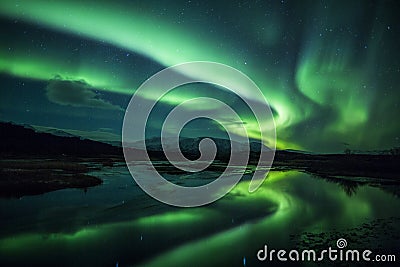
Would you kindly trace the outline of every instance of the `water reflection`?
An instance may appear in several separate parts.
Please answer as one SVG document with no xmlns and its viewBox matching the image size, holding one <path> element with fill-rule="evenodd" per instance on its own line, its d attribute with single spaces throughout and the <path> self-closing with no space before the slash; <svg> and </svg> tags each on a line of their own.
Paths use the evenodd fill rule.
<svg viewBox="0 0 400 267">
<path fill-rule="evenodd" d="M 335 183 L 311 177 L 307 174 L 291 171 L 285 172 L 270 172 L 269 176 L 260 189 L 253 193 L 248 192 L 249 181 L 245 180 L 239 183 L 229 194 L 219 201 L 203 207 L 190 209 L 173 208 L 151 200 L 133 184 L 121 189 L 121 183 L 127 183 L 130 174 L 121 172 L 118 177 L 108 176 L 106 184 L 99 189 L 87 191 L 86 195 L 75 190 L 67 190 L 30 198 L 26 203 L 20 203 L 15 200 L 3 200 L 0 207 L 4 217 L 13 214 L 15 218 L 2 221 L 3 231 L 0 240 L 0 258 L 3 264 L 38 265 L 114 265 L 118 262 L 119 266 L 138 264 L 149 266 L 159 266 L 200 265 L 243 266 L 244 258 L 248 267 L 258 263 L 254 254 L 265 244 L 288 248 L 295 245 L 291 239 L 291 235 L 306 231 L 315 232 L 344 231 L 349 228 L 357 227 L 368 221 L 397 215 L 400 204 L 399 200 L 393 195 L 374 187 L 357 185 L 358 190 L 350 189 L 344 190 Z M 51 221 L 37 227 L 41 222 L 39 218 L 49 218 L 55 216 Z M 80 215 L 71 220 L 65 218 L 74 212 Z M 33 212 L 22 213 L 28 207 L 32 207 Z M 201 177 L 192 176 L 184 179 L 201 179 Z M 74 227 L 67 227 L 72 221 L 76 222 Z M 6 207 L 14 207 L 13 213 Z M 85 204 L 87 208 L 82 208 L 82 200 Z M 85 225 L 86 219 L 91 222 Z M 56 214 L 53 210 L 58 207 Z M 58 204 L 52 203 L 52 199 Z"/>
<path fill-rule="evenodd" d="M 337 184 L 346 194 L 346 195 L 350 197 L 356 194 L 359 187 L 368 184 L 365 182 L 360 182 L 351 180 L 352 178 L 353 177 L 347 178 L 338 178 L 326 176 L 320 176 L 312 174 L 311 175 L 311 176 L 317 179 L 323 179 L 329 182 Z"/>
</svg>

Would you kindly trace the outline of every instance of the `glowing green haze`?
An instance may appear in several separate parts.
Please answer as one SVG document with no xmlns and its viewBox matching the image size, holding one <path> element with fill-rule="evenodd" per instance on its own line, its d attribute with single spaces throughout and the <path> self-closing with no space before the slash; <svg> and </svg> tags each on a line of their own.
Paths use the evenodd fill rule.
<svg viewBox="0 0 400 267">
<path fill-rule="evenodd" d="M 226 64 L 244 72 L 260 87 L 275 113 L 278 141 L 278 148 L 289 148 L 319 151 L 340 151 L 344 149 L 343 143 L 349 143 L 352 148 L 361 149 L 387 148 L 399 145 L 399 126 L 386 115 L 398 113 L 399 58 L 394 37 L 393 17 L 385 15 L 389 7 L 382 5 L 377 7 L 376 14 L 370 15 L 363 13 L 361 1 L 348 4 L 329 2 L 329 9 L 316 3 L 307 3 L 309 12 L 304 12 L 300 4 L 292 3 L 287 8 L 293 12 L 293 18 L 289 19 L 280 13 L 280 6 L 251 7 L 247 10 L 217 5 L 212 9 L 228 11 L 219 14 L 220 18 L 209 16 L 204 7 L 190 6 L 183 8 L 178 3 L 165 8 L 157 2 L 150 2 L 145 5 L 130 3 L 105 3 L 74 1 L 1 1 L 0 14 L 7 18 L 20 20 L 80 38 L 86 38 L 137 53 L 165 67 L 188 61 L 213 61 Z M 141 70 L 141 65 L 128 71 L 128 66 L 111 67 L 105 63 L 98 64 L 85 54 L 79 63 L 66 62 L 67 53 L 51 54 L 36 50 L 29 52 L 23 44 L 19 44 L 9 52 L 5 44 L 0 51 L 0 71 L 9 75 L 46 81 L 58 76 L 71 81 L 81 80 L 98 89 L 110 93 L 131 95 L 144 79 L 155 73 Z M 180 94 L 171 94 L 163 100 L 166 104 L 175 105 L 198 95 L 195 90 Z M 243 115 L 250 137 L 258 138 L 257 125 L 252 117 Z M 206 71 L 202 73 L 185 73 L 192 76 L 219 81 L 224 78 L 220 75 Z M 247 88 L 235 83 L 245 93 Z M 151 93 L 144 97 L 151 98 Z"/>
</svg>

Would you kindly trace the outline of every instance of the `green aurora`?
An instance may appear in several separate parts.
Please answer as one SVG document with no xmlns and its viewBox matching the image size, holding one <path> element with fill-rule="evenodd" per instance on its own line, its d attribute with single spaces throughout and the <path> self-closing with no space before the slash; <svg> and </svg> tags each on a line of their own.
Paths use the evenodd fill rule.
<svg viewBox="0 0 400 267">
<path fill-rule="evenodd" d="M 399 113 L 400 85 L 400 4 L 394 1 L 355 0 L 323 1 L 198 1 L 58 0 L 1 0 L 0 5 L 0 76 L 2 83 L 0 90 L 0 120 L 29 125 L 39 131 L 72 135 L 115 144 L 120 142 L 124 112 L 132 95 L 143 82 L 162 69 L 188 61 L 213 61 L 233 67 L 247 75 L 260 89 L 270 105 L 276 125 L 278 149 L 293 149 L 321 153 L 342 152 L 346 149 L 369 151 L 400 147 L 400 128 L 397 117 Z M 270 263 L 257 261 L 257 251 L 265 245 L 277 249 L 288 249 L 299 244 L 305 235 L 306 245 L 335 246 L 339 235 L 347 240 L 351 249 L 360 247 L 390 254 L 397 254 L 399 243 L 398 211 L 400 206 L 398 185 L 378 178 L 358 177 L 318 177 L 302 171 L 290 170 L 278 165 L 272 169 L 257 191 L 249 193 L 251 175 L 248 170 L 241 181 L 225 196 L 217 201 L 201 207 L 181 209 L 159 202 L 147 195 L 133 180 L 124 162 L 79 158 L 75 159 L 89 168 L 88 174 L 102 179 L 103 185 L 83 189 L 68 189 L 17 198 L 0 198 L 0 266 L 193 266 L 264 266 Z M 167 114 L 177 106 L 196 97 L 210 97 L 223 102 L 236 111 L 250 137 L 258 140 L 261 126 L 237 96 L 216 85 L 196 83 L 182 86 L 163 96 L 148 120 L 149 137 L 157 136 Z M 239 134 L 237 118 L 229 117 L 224 125 L 204 120 L 190 122 L 181 132 L 183 136 L 226 137 L 230 134 Z M 213 180 L 220 165 L 212 168 L 201 173 L 165 171 L 165 178 L 179 185 L 191 185 Z M 251 103 L 262 103 L 245 86 L 232 77 L 206 70 L 194 73 L 187 71 L 181 74 L 218 83 L 226 82 L 242 91 Z M 185 112 L 196 115 L 202 112 L 224 116 L 216 102 L 202 100 L 196 105 L 185 105 Z M 25 158 L 15 164 L 52 160 L 59 155 L 40 158 Z M 155 88 L 142 94 L 143 101 L 153 101 L 156 91 L 164 88 Z M 276 156 L 289 154 L 278 150 Z M 15 161 L 5 157 L 2 161 Z"/>
<path fill-rule="evenodd" d="M 248 75 L 260 88 L 274 111 L 277 130 L 277 148 L 300 149 L 321 152 L 343 151 L 348 143 L 352 149 L 370 150 L 391 148 L 399 145 L 399 125 L 393 117 L 399 112 L 399 92 L 397 88 L 400 81 L 399 30 L 394 6 L 389 3 L 377 3 L 373 13 L 363 1 L 346 2 L 334 1 L 323 3 L 310 2 L 270 3 L 238 6 L 207 3 L 203 6 L 198 3 L 184 2 L 162 6 L 157 1 L 141 4 L 133 2 L 125 3 L 66 1 L 1 1 L 0 14 L 6 21 L 16 21 L 37 27 L 44 31 L 57 32 L 66 38 L 78 38 L 121 49 L 142 57 L 159 68 L 148 68 L 140 65 L 133 68 L 123 62 L 119 64 L 109 63 L 104 57 L 87 53 L 73 54 L 70 47 L 62 45 L 62 40 L 44 39 L 46 49 L 28 44 L 21 33 L 16 32 L 11 36 L 6 36 L 0 47 L 0 73 L 23 80 L 36 80 L 45 84 L 56 78 L 68 81 L 81 81 L 107 95 L 120 95 L 127 100 L 143 81 L 162 68 L 189 61 L 213 61 L 229 65 Z M 173 93 L 161 100 L 167 105 L 175 105 L 198 95 L 196 90 L 189 90 L 184 93 Z M 244 114 L 242 118 L 251 137 L 257 138 L 258 125 L 252 116 Z M 202 73 L 185 73 L 190 75 L 217 81 L 224 78 L 206 71 Z M 42 126 L 63 127 L 43 121 Z M 114 104 L 124 107 L 126 101 Z M 114 98 L 104 100 L 112 103 Z M 75 130 L 81 130 L 77 124 Z M 40 38 L 34 35 L 29 38 Z M 151 98 L 151 94 L 143 97 Z"/>
</svg>

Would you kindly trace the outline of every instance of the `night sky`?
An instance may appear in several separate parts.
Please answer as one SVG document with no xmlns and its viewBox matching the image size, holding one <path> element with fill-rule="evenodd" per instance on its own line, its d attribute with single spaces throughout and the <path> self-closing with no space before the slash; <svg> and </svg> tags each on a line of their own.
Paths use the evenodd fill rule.
<svg viewBox="0 0 400 267">
<path fill-rule="evenodd" d="M 27 1 L 0 1 L 0 120 L 32 125 L 41 130 L 58 129 L 74 134 L 102 141 L 119 141 L 124 113 L 133 92 L 149 77 L 166 67 L 189 61 L 213 61 L 229 65 L 248 75 L 261 89 L 273 112 L 277 131 L 277 148 L 296 149 L 319 152 L 339 152 L 348 147 L 357 150 L 385 149 L 400 146 L 399 106 L 400 62 L 400 5 L 394 1 L 173 1 Z M 161 115 L 183 101 L 198 96 L 216 97 L 242 112 L 241 116 L 251 137 L 257 139 L 257 127 L 252 116 L 244 109 L 236 98 L 220 88 L 206 85 L 195 84 L 179 88 L 163 98 L 157 107 Z M 193 136 L 215 135 L 224 136 L 221 128 L 206 120 L 200 120 L 182 134 Z M 149 125 L 149 132 L 156 135 L 159 124 L 155 117 Z M 206 104 L 191 109 L 214 109 Z M 204 74 L 216 78 L 214 72 Z M 143 98 L 152 99 L 151 92 Z"/>
</svg>

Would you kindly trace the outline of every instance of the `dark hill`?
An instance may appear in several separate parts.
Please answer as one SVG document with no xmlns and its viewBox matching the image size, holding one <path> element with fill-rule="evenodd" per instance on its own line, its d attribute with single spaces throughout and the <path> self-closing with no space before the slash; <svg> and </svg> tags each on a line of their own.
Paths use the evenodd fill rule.
<svg viewBox="0 0 400 267">
<path fill-rule="evenodd" d="M 122 155 L 122 149 L 111 145 L 86 139 L 82 139 L 78 137 L 65 137 L 57 136 L 47 133 L 36 132 L 32 129 L 10 123 L 0 122 L 0 154 L 5 155 L 61 155 L 84 156 L 115 155 Z"/>
</svg>

